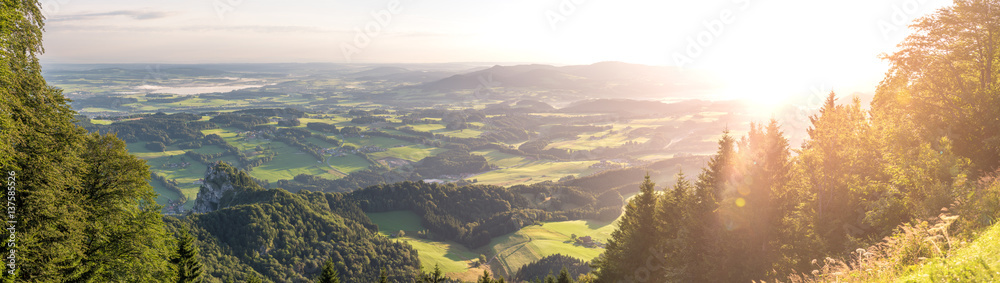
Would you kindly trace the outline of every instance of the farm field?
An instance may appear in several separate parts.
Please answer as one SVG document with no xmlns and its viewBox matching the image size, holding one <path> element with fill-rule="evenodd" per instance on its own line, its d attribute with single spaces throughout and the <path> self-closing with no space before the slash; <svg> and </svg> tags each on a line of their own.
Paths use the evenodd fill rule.
<svg viewBox="0 0 1000 283">
<path fill-rule="evenodd" d="M 438 154 L 447 150 L 446 149 L 421 145 L 411 145 L 400 147 L 387 148 L 387 151 L 368 154 L 373 158 L 378 159 L 392 157 L 407 160 L 412 162 L 416 162 L 424 158 Z"/>
<path fill-rule="evenodd" d="M 378 213 L 366 213 L 371 220 L 379 226 L 379 233 L 387 237 L 403 229 L 407 236 L 395 238 L 405 241 L 415 248 L 418 252 L 421 264 L 425 270 L 432 270 L 437 264 L 445 274 L 465 273 L 480 254 L 474 252 L 459 244 L 450 241 L 442 242 L 416 238 L 417 231 L 424 230 L 419 216 L 409 211 L 391 211 Z"/>
<path fill-rule="evenodd" d="M 276 154 L 273 160 L 257 167 L 249 172 L 253 177 L 271 182 L 290 179 L 299 174 L 306 174 L 323 177 L 329 179 L 335 179 L 341 177 L 324 163 L 312 156 L 279 142 L 275 142 L 273 150 Z M 344 162 L 345 165 L 353 162 Z M 343 167 L 346 168 L 354 168 L 352 167 Z"/>
<path fill-rule="evenodd" d="M 437 263 L 443 271 L 451 276 L 470 272 L 472 264 L 480 254 L 486 255 L 493 273 L 512 275 L 523 265 L 557 253 L 588 261 L 599 255 L 604 249 L 597 247 L 587 247 L 576 244 L 571 240 L 571 235 L 584 236 L 591 236 L 595 242 L 605 242 L 616 227 L 615 221 L 576 220 L 570 221 L 546 222 L 539 225 L 527 226 L 516 232 L 494 238 L 487 246 L 472 251 L 459 244 L 452 242 L 431 241 L 414 237 L 416 231 L 423 230 L 420 217 L 409 211 L 393 211 L 377 213 L 366 213 L 371 220 L 378 225 L 380 234 L 388 236 L 403 229 L 407 236 L 398 238 L 409 243 L 418 251 L 424 269 L 432 269 Z"/>
<path fill-rule="evenodd" d="M 556 181 L 563 177 L 571 175 L 581 176 L 597 171 L 589 167 L 598 161 L 570 161 L 564 162 L 558 161 L 542 160 L 540 161 L 532 161 L 518 165 L 491 171 L 471 177 L 477 179 L 479 183 L 506 186 L 521 184 L 527 184 L 548 181 Z"/>
</svg>

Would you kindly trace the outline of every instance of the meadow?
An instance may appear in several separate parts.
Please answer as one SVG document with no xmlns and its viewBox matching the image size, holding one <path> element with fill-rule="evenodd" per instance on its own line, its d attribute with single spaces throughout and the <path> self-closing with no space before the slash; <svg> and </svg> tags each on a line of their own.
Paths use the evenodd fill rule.
<svg viewBox="0 0 1000 283">
<path fill-rule="evenodd" d="M 433 241 L 414 237 L 417 231 L 423 230 L 420 217 L 409 211 L 392 211 L 379 213 L 367 213 L 370 219 L 379 226 L 379 233 L 388 236 L 403 230 L 407 236 L 397 238 L 411 244 L 418 252 L 424 269 L 431 270 L 436 264 L 446 273 L 457 278 L 465 278 L 469 275 L 481 274 L 481 269 L 473 268 L 477 257 L 481 254 L 487 257 L 491 273 L 504 275 L 508 278 L 524 265 L 550 255 L 561 254 L 587 261 L 591 260 L 604 251 L 601 247 L 588 247 L 577 244 L 571 239 L 574 234 L 578 237 L 589 236 L 596 242 L 605 243 L 617 226 L 614 221 L 577 220 L 552 222 L 544 222 L 539 225 L 527 226 L 516 232 L 494 238 L 488 245 L 472 250 L 451 241 Z"/>
</svg>

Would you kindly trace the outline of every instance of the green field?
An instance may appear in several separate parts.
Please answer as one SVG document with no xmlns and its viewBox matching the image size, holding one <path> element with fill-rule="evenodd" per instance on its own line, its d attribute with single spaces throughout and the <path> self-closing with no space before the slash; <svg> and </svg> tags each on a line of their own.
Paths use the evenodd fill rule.
<svg viewBox="0 0 1000 283">
<path fill-rule="evenodd" d="M 173 179 L 178 182 L 178 186 L 189 201 L 185 206 L 188 208 L 193 205 L 193 201 L 196 197 L 199 185 L 192 183 L 203 177 L 207 169 L 203 164 L 184 158 L 184 151 L 180 150 L 175 147 L 168 147 L 166 152 L 154 152 L 150 151 L 144 147 L 145 143 L 132 143 L 127 145 L 129 153 L 145 160 L 151 171 L 165 176 L 168 180 Z M 151 181 L 155 192 L 159 195 L 156 201 L 160 204 L 165 204 L 168 199 L 177 199 L 175 192 L 167 191 L 161 183 Z M 183 168 L 166 166 L 169 164 L 181 163 L 183 160 L 190 162 L 190 166 Z"/>
<path fill-rule="evenodd" d="M 176 147 L 168 146 L 165 151 L 161 152 L 154 152 L 149 150 L 145 148 L 145 141 L 140 143 L 132 143 L 125 145 L 129 153 L 143 159 L 148 159 L 161 157 L 175 155 L 180 155 L 184 154 L 184 151 Z"/>
<path fill-rule="evenodd" d="M 493 239 L 489 245 L 491 255 L 499 255 L 490 262 L 495 271 L 512 275 L 524 265 L 538 260 L 546 256 L 557 254 L 561 254 L 577 258 L 582 260 L 589 261 L 601 254 L 604 250 L 598 247 L 587 247 L 575 244 L 571 239 L 571 235 L 575 234 L 579 237 L 590 236 L 597 242 L 605 242 L 616 227 L 612 221 L 598 221 L 577 220 L 573 221 L 551 222 L 525 227 L 516 232 Z"/>
<path fill-rule="evenodd" d="M 465 273 L 474 259 L 478 258 L 479 253 L 472 252 L 462 245 L 450 241 L 442 242 L 415 238 L 416 232 L 424 229 L 419 216 L 409 211 L 393 211 L 378 213 L 366 213 L 371 220 L 378 225 L 380 234 L 387 236 L 402 229 L 408 236 L 397 238 L 405 241 L 414 247 L 418 252 L 423 270 L 432 270 L 437 264 L 445 274 L 457 273 Z"/>
<path fill-rule="evenodd" d="M 165 186 L 162 182 L 152 179 L 149 182 L 150 184 L 158 195 L 156 200 L 158 204 L 162 205 L 167 203 L 168 201 L 173 200 L 179 198 L 179 195 L 172 191 L 167 190 Z"/>
<path fill-rule="evenodd" d="M 495 170 L 472 177 L 482 184 L 491 184 L 505 186 L 520 184 L 527 184 L 548 181 L 556 181 L 561 178 L 570 175 L 584 175 L 596 171 L 588 167 L 598 161 L 576 161 L 566 162 L 548 161 L 544 160 L 542 161 L 533 161 L 521 165 Z"/>
<path fill-rule="evenodd" d="M 271 182 L 292 179 L 297 175 L 302 174 L 307 174 L 321 177 L 329 179 L 336 179 L 341 176 L 324 163 L 318 161 L 314 156 L 304 153 L 281 142 L 273 142 L 275 155 L 273 160 L 255 168 L 249 172 L 251 176 Z"/>
<path fill-rule="evenodd" d="M 629 131 L 637 128 L 648 127 L 652 127 L 652 125 L 632 124 L 626 126 L 619 124 L 612 125 L 613 134 L 608 130 L 596 132 L 592 132 L 581 134 L 575 139 L 563 139 L 555 141 L 548 145 L 545 149 L 554 148 L 580 150 L 591 150 L 603 147 L 616 147 L 620 146 L 626 142 L 632 141 L 640 143 L 650 140 L 645 137 L 631 138 L 627 135 Z"/>
<path fill-rule="evenodd" d="M 521 156 L 503 153 L 495 150 L 480 150 L 476 151 L 471 151 L 470 153 L 478 155 L 482 155 L 490 163 L 496 165 L 501 168 L 516 166 L 527 162 L 527 158 Z"/>
<path fill-rule="evenodd" d="M 382 158 L 391 157 L 407 160 L 412 162 L 416 162 L 424 158 L 438 154 L 445 151 L 445 149 L 417 144 L 408 146 L 388 148 L 387 151 L 382 152 L 370 153 L 368 155 L 377 160 Z"/>
<path fill-rule="evenodd" d="M 370 163 L 362 157 L 352 154 L 346 154 L 348 155 L 340 156 L 328 157 L 326 161 L 329 166 L 331 166 L 343 173 L 348 174 L 352 172 L 362 170 L 368 168 Z"/>
<path fill-rule="evenodd" d="M 449 241 L 443 242 L 414 238 L 416 231 L 423 230 L 420 217 L 409 211 L 393 211 L 378 213 L 366 213 L 373 222 L 379 225 L 379 232 L 386 236 L 402 230 L 409 236 L 399 238 L 411 244 L 418 251 L 423 269 L 432 269 L 436 263 L 445 273 L 454 274 L 469 273 L 470 265 L 480 253 L 486 255 L 493 270 L 509 277 L 523 265 L 557 253 L 589 261 L 603 252 L 603 248 L 593 248 L 577 245 L 571 240 L 571 235 L 590 236 L 597 242 L 606 242 L 613 230 L 617 227 L 614 221 L 603 221 L 581 220 L 551 222 L 525 227 L 516 232 L 494 238 L 486 247 L 470 250 L 459 244 Z"/>
</svg>

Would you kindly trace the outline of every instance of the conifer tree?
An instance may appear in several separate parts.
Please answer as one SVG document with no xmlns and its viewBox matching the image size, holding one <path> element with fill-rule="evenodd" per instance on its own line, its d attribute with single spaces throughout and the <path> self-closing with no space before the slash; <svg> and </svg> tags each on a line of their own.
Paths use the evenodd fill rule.
<svg viewBox="0 0 1000 283">
<path fill-rule="evenodd" d="M 494 282 L 490 276 L 489 272 L 485 270 L 484 270 L 482 275 L 477 282 L 480 283 L 492 283 Z"/>
<path fill-rule="evenodd" d="M 640 193 L 626 205 L 625 211 L 619 222 L 619 227 L 611 235 L 604 252 L 595 262 L 596 272 L 599 282 L 612 282 L 621 278 L 630 278 L 636 267 L 642 266 L 649 257 L 659 257 L 663 255 L 654 255 L 651 251 L 655 243 L 656 233 L 655 213 L 657 198 L 654 185 L 647 173 L 643 182 L 640 186 Z"/>
<path fill-rule="evenodd" d="M 563 267 L 560 272 L 559 276 L 556 281 L 558 283 L 575 283 L 575 282 L 569 274 L 568 270 L 564 267 Z"/>
<path fill-rule="evenodd" d="M 322 271 L 316 282 L 319 283 L 339 283 L 341 282 L 339 273 L 332 258 L 327 260 L 323 267 Z"/>
<path fill-rule="evenodd" d="M 698 177 L 692 202 L 690 236 L 687 244 L 691 249 L 691 253 L 698 256 L 691 260 L 688 273 L 694 277 L 692 281 L 705 282 L 719 282 L 718 274 L 711 271 L 722 260 L 721 248 L 719 242 L 721 224 L 718 219 L 717 210 L 724 192 L 733 186 L 727 181 L 735 172 L 734 164 L 735 158 L 735 141 L 726 130 L 720 139 L 717 153 L 709 161 L 706 167 Z"/>
<path fill-rule="evenodd" d="M 660 198 L 656 212 L 658 242 L 657 246 L 659 250 L 665 252 L 662 260 L 666 265 L 652 272 L 652 278 L 661 279 L 668 282 L 689 282 L 691 277 L 688 273 L 688 261 L 694 257 L 689 246 L 691 226 L 696 224 L 691 222 L 692 195 L 694 190 L 692 184 L 688 181 L 683 172 L 677 172 L 675 185 L 670 189 L 666 189 Z"/>
<path fill-rule="evenodd" d="M 201 277 L 203 274 L 203 267 L 199 259 L 199 253 L 197 245 L 194 242 L 194 237 L 189 234 L 186 230 L 182 230 L 177 248 L 177 253 L 172 263 L 177 267 L 177 282 L 179 283 L 200 282 Z"/>
</svg>

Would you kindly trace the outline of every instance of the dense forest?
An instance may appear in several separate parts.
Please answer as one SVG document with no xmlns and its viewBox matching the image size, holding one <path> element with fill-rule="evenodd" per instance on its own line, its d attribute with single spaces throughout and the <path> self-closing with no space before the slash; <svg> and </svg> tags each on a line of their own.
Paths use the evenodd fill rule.
<svg viewBox="0 0 1000 283">
<path fill-rule="evenodd" d="M 413 280 L 419 268 L 416 252 L 407 244 L 377 235 L 376 227 L 357 207 L 352 200 L 339 194 L 315 193 L 304 191 L 294 194 L 281 189 L 269 190 L 262 188 L 244 172 L 222 162 L 212 167 L 206 177 L 207 184 L 199 195 L 198 204 L 210 198 L 204 190 L 227 188 L 207 212 L 166 218 L 170 231 L 187 231 L 198 240 L 194 241 L 201 250 L 205 279 L 209 282 L 222 282 L 227 279 L 243 282 L 254 276 L 277 282 L 301 282 L 310 280 L 320 273 L 325 261 L 332 259 L 339 274 L 354 281 L 371 282 L 384 273 L 393 282 L 408 282 Z"/>
</svg>

